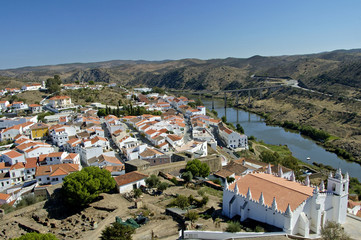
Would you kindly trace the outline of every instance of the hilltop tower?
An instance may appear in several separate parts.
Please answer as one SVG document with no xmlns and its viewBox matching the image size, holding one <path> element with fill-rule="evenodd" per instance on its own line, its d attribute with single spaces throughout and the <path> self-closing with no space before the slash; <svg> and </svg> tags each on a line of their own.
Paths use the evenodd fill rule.
<svg viewBox="0 0 361 240">
<path fill-rule="evenodd" d="M 334 211 L 334 220 L 337 222 L 342 223 L 340 224 L 345 223 L 346 219 L 347 207 L 348 196 L 349 180 L 349 176 L 347 172 L 344 177 L 342 176 L 341 169 L 338 169 L 335 174 L 335 176 L 332 175 L 332 173 L 329 174 L 327 186 L 327 192 L 333 193 L 335 196 L 333 199 L 333 206 L 335 207 L 336 211 Z"/>
</svg>

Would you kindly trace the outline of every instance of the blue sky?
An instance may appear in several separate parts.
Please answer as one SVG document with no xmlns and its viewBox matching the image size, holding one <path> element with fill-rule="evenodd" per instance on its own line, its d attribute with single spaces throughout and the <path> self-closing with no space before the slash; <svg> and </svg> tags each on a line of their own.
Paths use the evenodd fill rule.
<svg viewBox="0 0 361 240">
<path fill-rule="evenodd" d="M 328 0 L 283 0 L 216 1 L 206 0 L 142 0 L 105 1 L 81 0 L 35 0 L 31 1 L 5 0 L 0 2 L 0 69 L 77 62 L 91 62 L 120 59 L 125 60 L 155 60 L 193 58 L 208 59 L 215 58 L 238 57 L 243 58 L 255 55 L 270 56 L 313 53 L 341 49 L 361 48 L 361 0 L 338 1 Z"/>
</svg>

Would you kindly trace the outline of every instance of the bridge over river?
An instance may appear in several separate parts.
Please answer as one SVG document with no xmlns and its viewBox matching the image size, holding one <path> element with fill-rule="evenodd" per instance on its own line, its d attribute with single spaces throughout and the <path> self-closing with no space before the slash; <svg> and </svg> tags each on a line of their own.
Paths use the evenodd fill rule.
<svg viewBox="0 0 361 240">
<path fill-rule="evenodd" d="M 259 92 L 260 97 L 262 97 L 263 91 L 267 90 L 271 92 L 279 89 L 284 87 L 291 86 L 290 84 L 280 84 L 278 85 L 267 86 L 261 87 L 248 88 L 229 90 L 218 90 L 214 91 L 210 90 L 190 91 L 187 91 L 187 94 L 197 95 L 201 96 L 210 95 L 212 96 L 212 110 L 214 110 L 215 109 L 214 104 L 214 96 L 216 95 L 223 94 L 224 96 L 224 108 L 227 108 L 227 95 L 231 94 L 231 96 L 235 95 L 236 99 L 235 104 L 237 105 L 239 101 L 239 97 L 240 93 L 244 92 L 248 92 L 248 103 L 252 102 L 251 101 L 251 92 Z M 170 92 L 183 92 L 183 94 L 185 90 L 170 90 Z"/>
</svg>

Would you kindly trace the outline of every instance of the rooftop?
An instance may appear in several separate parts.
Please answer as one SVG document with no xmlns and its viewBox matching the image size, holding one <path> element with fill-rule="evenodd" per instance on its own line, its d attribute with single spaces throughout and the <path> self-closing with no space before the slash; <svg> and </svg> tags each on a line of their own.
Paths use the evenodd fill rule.
<svg viewBox="0 0 361 240">
<path fill-rule="evenodd" d="M 271 206 L 274 196 L 276 199 L 277 207 L 280 211 L 285 212 L 289 203 L 292 211 L 296 209 L 299 205 L 309 197 L 313 195 L 313 187 L 303 185 L 300 183 L 292 181 L 269 174 L 263 173 L 252 173 L 241 177 L 237 177 L 239 178 L 228 187 L 233 190 L 236 183 L 240 194 L 247 195 L 248 187 L 251 191 L 252 198 L 258 201 L 262 192 L 264 197 L 264 201 L 266 205 Z"/>
<path fill-rule="evenodd" d="M 114 178 L 116 182 L 118 187 L 121 186 L 134 182 L 144 179 L 148 177 L 148 175 L 143 174 L 137 171 L 132 171 L 134 172 L 127 173 L 123 175 L 118 176 Z"/>
</svg>

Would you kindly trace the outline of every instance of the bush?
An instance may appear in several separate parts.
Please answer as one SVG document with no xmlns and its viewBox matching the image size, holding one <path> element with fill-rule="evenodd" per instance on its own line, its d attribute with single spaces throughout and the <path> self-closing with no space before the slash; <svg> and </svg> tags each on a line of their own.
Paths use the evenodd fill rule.
<svg viewBox="0 0 361 240">
<path fill-rule="evenodd" d="M 142 194 L 142 193 L 141 189 L 138 188 L 133 190 L 134 196 L 136 199 L 140 197 Z"/>
<path fill-rule="evenodd" d="M 135 229 L 132 227 L 128 225 L 123 225 L 117 222 L 115 222 L 111 224 L 113 225 L 107 227 L 102 231 L 100 239 L 103 240 L 132 240 L 132 236 L 135 232 Z"/>
<path fill-rule="evenodd" d="M 178 185 L 178 179 L 177 181 L 176 177 L 174 177 L 170 180 L 173 184 Z"/>
<path fill-rule="evenodd" d="M 203 196 L 203 197 L 201 201 L 201 207 L 206 205 L 208 203 L 209 199 L 209 197 L 207 196 Z"/>
<path fill-rule="evenodd" d="M 221 185 L 221 183 L 220 179 L 217 178 L 217 179 L 212 180 L 212 182 L 216 184 Z"/>
<path fill-rule="evenodd" d="M 322 239 L 326 240 L 333 239 L 342 240 L 346 240 L 351 239 L 344 231 L 344 230 L 340 224 L 335 222 L 329 221 L 327 221 L 325 225 L 321 230 L 321 233 Z"/>
<path fill-rule="evenodd" d="M 185 217 L 193 223 L 195 221 L 199 218 L 199 214 L 195 211 L 188 211 L 185 215 Z"/>
<path fill-rule="evenodd" d="M 176 197 L 177 198 L 173 200 L 171 204 L 172 206 L 176 206 L 182 209 L 184 209 L 189 206 L 189 201 L 187 197 L 183 195 L 179 195 Z"/>
<path fill-rule="evenodd" d="M 0 207 L 1 208 L 4 210 L 5 214 L 9 213 L 14 211 L 16 209 L 14 207 L 6 203 L 4 205 L 3 203 Z"/>
<path fill-rule="evenodd" d="M 226 180 L 227 178 L 227 183 L 231 183 L 236 179 L 233 177 L 227 177 Z"/>
<path fill-rule="evenodd" d="M 185 172 L 181 175 L 182 179 L 183 179 L 187 182 L 189 182 L 193 179 L 193 175 L 192 172 L 188 171 L 186 172 Z"/>
<path fill-rule="evenodd" d="M 162 182 L 158 185 L 157 190 L 159 191 L 163 191 L 167 189 L 169 185 L 167 182 Z"/>
<path fill-rule="evenodd" d="M 199 189 L 197 192 L 199 195 L 203 197 L 204 196 L 206 192 L 205 189 Z"/>
<path fill-rule="evenodd" d="M 153 173 L 150 177 L 145 180 L 146 183 L 149 188 L 153 188 L 157 187 L 160 183 L 160 179 L 155 175 Z"/>
<path fill-rule="evenodd" d="M 74 207 L 83 207 L 94 201 L 98 197 L 100 193 L 107 192 L 114 189 L 116 184 L 110 172 L 104 169 L 101 169 L 97 167 L 85 167 L 80 171 L 72 173 L 65 177 L 62 188 L 62 192 L 64 196 L 67 203 Z"/>
<path fill-rule="evenodd" d="M 18 238 L 12 239 L 15 240 L 59 240 L 54 235 L 50 233 L 44 234 L 33 232 L 29 233 L 28 233 Z"/>
<path fill-rule="evenodd" d="M 242 231 L 241 230 L 241 226 L 239 222 L 237 222 L 231 221 L 233 222 L 229 222 L 227 227 L 225 231 L 228 232 L 234 233 Z"/>
</svg>

